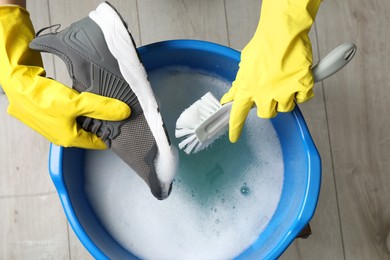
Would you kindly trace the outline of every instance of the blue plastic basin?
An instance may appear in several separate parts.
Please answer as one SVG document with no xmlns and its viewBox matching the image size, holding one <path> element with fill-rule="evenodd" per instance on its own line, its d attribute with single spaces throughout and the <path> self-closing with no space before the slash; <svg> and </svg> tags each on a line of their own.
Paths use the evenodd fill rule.
<svg viewBox="0 0 390 260">
<path fill-rule="evenodd" d="M 259 236 L 256 242 L 240 255 L 238 259 L 274 259 L 281 255 L 306 225 L 313 216 L 319 195 L 321 175 L 321 164 L 320 157 L 310 135 L 300 110 L 297 106 L 291 113 L 281 113 L 271 121 L 277 133 L 282 148 L 285 171 L 283 188 L 280 200 L 275 213 L 267 226 Z M 128 252 L 110 236 L 97 218 L 89 203 L 84 191 L 84 159 L 85 149 L 67 148 L 51 145 L 49 160 L 49 170 L 69 222 L 78 238 L 89 252 L 98 259 L 129 259 L 136 258 L 132 253 Z M 208 42 L 193 40 L 173 40 L 152 44 L 139 48 L 140 55 L 147 71 L 173 65 L 182 65 L 215 73 L 231 81 L 235 78 L 240 57 L 240 53 L 230 48 Z"/>
</svg>

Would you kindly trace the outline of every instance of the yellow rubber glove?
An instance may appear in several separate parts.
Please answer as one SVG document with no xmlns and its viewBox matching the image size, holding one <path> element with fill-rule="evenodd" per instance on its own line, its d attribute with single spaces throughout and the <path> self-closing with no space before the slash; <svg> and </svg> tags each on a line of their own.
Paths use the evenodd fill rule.
<svg viewBox="0 0 390 260">
<path fill-rule="evenodd" d="M 260 19 L 255 35 L 242 51 L 238 72 L 230 90 L 222 97 L 221 102 L 223 104 L 234 100 L 229 123 L 229 138 L 232 143 L 236 142 L 239 138 L 248 113 L 255 102 L 257 109 L 257 115 L 262 118 L 272 118 L 279 112 L 289 112 L 295 107 L 295 99 L 299 104 L 313 97 L 313 77 L 311 72 L 312 58 L 311 44 L 308 34 L 317 13 L 321 0 L 263 0 Z"/>
<path fill-rule="evenodd" d="M 57 81 L 46 78 L 40 54 L 29 49 L 28 45 L 34 37 L 34 30 L 27 11 L 20 6 L 0 6 L 0 83 L 9 101 L 8 113 L 14 116 L 44 136 L 55 144 L 67 147 L 79 147 L 91 149 L 106 149 L 106 144 L 94 134 L 84 131 L 76 122 L 77 117 L 82 116 L 113 121 L 126 119 L 130 114 L 130 108 L 121 101 L 85 92 L 80 94 L 74 90 L 67 87 Z"/>
</svg>

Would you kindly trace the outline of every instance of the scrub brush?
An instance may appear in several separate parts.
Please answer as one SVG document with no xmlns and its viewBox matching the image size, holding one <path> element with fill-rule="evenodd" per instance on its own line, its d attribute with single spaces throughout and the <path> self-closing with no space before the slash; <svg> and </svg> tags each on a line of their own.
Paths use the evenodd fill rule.
<svg viewBox="0 0 390 260">
<path fill-rule="evenodd" d="M 176 129 L 175 134 L 176 138 L 180 139 L 179 148 L 188 154 L 198 152 L 209 146 L 213 141 L 225 133 L 228 129 L 229 118 L 233 102 L 230 102 L 223 105 L 214 97 L 212 93 L 208 92 L 202 97 L 184 111 L 179 117 L 176 123 Z M 318 63 L 317 65 L 313 66 L 312 71 L 315 82 L 319 82 L 332 75 L 345 66 L 353 57 L 356 52 L 356 46 L 352 43 L 346 43 L 337 47 Z"/>
</svg>

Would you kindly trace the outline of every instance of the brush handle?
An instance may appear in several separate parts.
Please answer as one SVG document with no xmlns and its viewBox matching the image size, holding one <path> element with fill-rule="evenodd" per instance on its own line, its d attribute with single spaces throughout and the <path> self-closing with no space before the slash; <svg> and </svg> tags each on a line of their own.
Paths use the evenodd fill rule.
<svg viewBox="0 0 390 260">
<path fill-rule="evenodd" d="M 354 56 L 356 52 L 356 45 L 352 43 L 344 43 L 336 48 L 322 59 L 319 62 L 319 63 L 312 67 L 312 72 L 315 83 L 321 81 L 329 77 L 341 69 L 351 61 Z"/>
<path fill-rule="evenodd" d="M 314 82 L 318 82 L 323 80 L 329 77 L 341 69 L 348 64 L 353 57 L 356 52 L 356 48 L 355 44 L 351 43 L 346 43 L 337 47 L 331 52 L 318 62 L 319 63 L 312 67 Z M 221 107 L 218 111 L 213 114 L 199 125 L 195 130 L 195 133 L 199 140 L 199 141 L 203 143 L 210 139 L 214 137 L 216 133 L 220 133 L 222 130 L 227 129 L 229 121 L 230 113 L 232 108 L 233 102 L 228 102 Z M 252 108 L 256 106 L 254 105 Z"/>
<path fill-rule="evenodd" d="M 204 121 L 194 130 L 195 134 L 201 143 L 203 143 L 210 139 L 214 137 L 216 133 L 221 133 L 223 129 L 227 130 L 222 132 L 226 132 L 228 129 L 229 120 L 230 114 L 232 108 L 233 102 L 229 102 L 223 105 L 222 105 L 218 111 L 214 113 Z"/>
</svg>

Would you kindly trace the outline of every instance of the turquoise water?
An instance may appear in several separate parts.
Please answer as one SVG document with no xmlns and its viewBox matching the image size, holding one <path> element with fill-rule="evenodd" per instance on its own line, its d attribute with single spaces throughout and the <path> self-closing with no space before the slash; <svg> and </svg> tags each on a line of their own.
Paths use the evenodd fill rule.
<svg viewBox="0 0 390 260">
<path fill-rule="evenodd" d="M 159 202 L 152 196 L 146 184 L 114 154 L 109 151 L 89 151 L 86 155 L 85 189 L 93 207 L 103 224 L 111 234 L 123 247 L 143 259 L 220 259 L 232 258 L 238 255 L 255 241 L 274 214 L 280 197 L 283 184 L 283 173 L 284 169 L 281 148 L 275 131 L 270 121 L 257 118 L 255 114 L 251 112 L 241 138 L 235 145 L 229 142 L 226 135 L 217 140 L 206 150 L 190 156 L 180 151 L 179 169 L 174 181 L 172 193 L 168 199 Z M 229 87 L 230 83 L 212 75 L 182 67 L 173 67 L 148 74 L 159 103 L 173 145 L 177 146 L 179 141 L 174 138 L 175 121 L 183 110 L 210 90 L 219 98 Z"/>
</svg>

